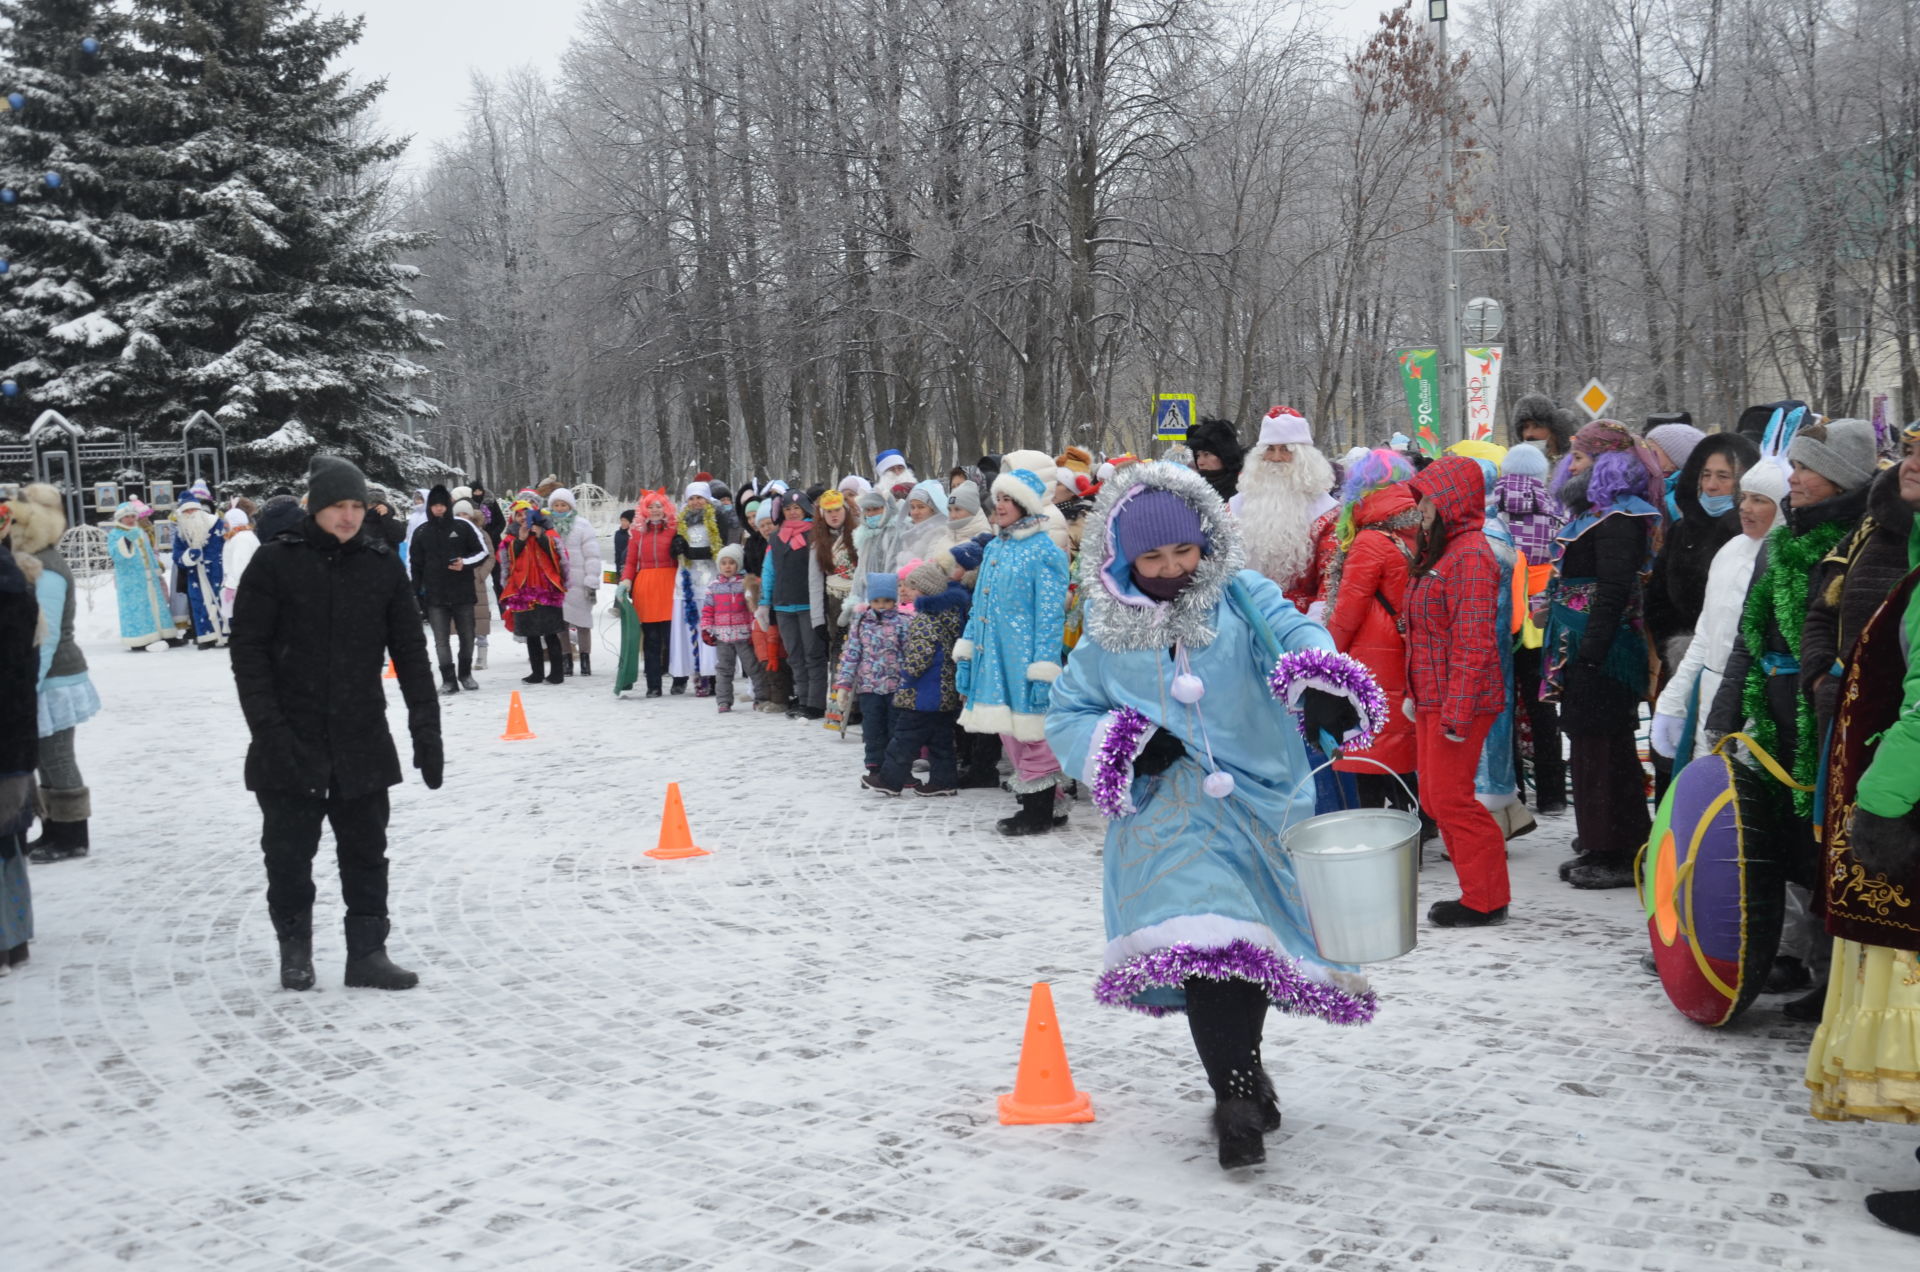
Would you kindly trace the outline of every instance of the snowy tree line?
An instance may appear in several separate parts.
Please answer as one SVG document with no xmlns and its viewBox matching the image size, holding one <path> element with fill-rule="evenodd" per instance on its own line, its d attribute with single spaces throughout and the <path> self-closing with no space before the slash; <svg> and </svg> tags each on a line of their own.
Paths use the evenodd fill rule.
<svg viewBox="0 0 1920 1272">
<path fill-rule="evenodd" d="M 435 370 L 435 446 L 458 466 L 518 474 L 591 471 L 618 489 L 700 467 L 826 473 L 896 444 L 927 465 L 1015 444 L 1142 445 L 1151 394 L 1184 390 L 1246 427 L 1272 401 L 1295 403 L 1347 440 L 1381 438 L 1407 421 L 1393 350 L 1440 343 L 1441 218 L 1450 207 L 1464 223 L 1464 254 L 1463 296 L 1490 294 L 1508 306 L 1506 395 L 1539 388 L 1566 399 L 1591 375 L 1615 388 L 1623 415 L 1685 407 L 1711 427 L 1750 402 L 1793 393 L 1834 414 L 1864 412 L 1871 391 L 1889 390 L 1904 416 L 1918 415 L 1914 140 L 1920 133 L 1920 59 L 1913 6 L 1900 0 L 1493 0 L 1454 6 L 1453 67 L 1435 57 L 1421 7 L 1387 13 L 1369 40 L 1343 49 L 1290 9 L 1250 25 L 1244 11 L 1187 0 L 743 0 L 595 0 L 555 81 L 525 73 L 476 84 L 464 135 L 437 150 L 414 190 L 412 225 L 433 234 L 422 298 L 451 321 Z M 1440 146 L 1456 149 L 1456 186 L 1440 189 Z"/>
</svg>

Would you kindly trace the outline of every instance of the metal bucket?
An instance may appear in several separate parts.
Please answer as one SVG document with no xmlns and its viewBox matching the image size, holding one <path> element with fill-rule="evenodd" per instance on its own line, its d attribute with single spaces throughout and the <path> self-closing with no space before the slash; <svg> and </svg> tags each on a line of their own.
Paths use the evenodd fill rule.
<svg viewBox="0 0 1920 1272">
<path fill-rule="evenodd" d="M 1410 953 L 1417 944 L 1417 884 L 1421 823 L 1417 814 L 1390 808 L 1365 808 L 1319 814 L 1282 831 L 1281 842 L 1289 857 L 1308 912 L 1314 943 L 1321 957 L 1331 962 L 1357 964 L 1385 961 Z"/>
</svg>

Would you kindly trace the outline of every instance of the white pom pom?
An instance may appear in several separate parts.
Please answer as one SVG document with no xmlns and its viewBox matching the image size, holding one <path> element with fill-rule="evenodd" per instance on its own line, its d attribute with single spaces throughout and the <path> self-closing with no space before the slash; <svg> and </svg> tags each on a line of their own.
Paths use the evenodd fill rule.
<svg viewBox="0 0 1920 1272">
<path fill-rule="evenodd" d="M 1202 783 L 1206 794 L 1217 799 L 1224 799 L 1233 793 L 1236 783 L 1232 774 L 1222 771 L 1215 771 L 1207 776 Z"/>
<path fill-rule="evenodd" d="M 1205 685 L 1199 678 L 1189 673 L 1182 673 L 1175 676 L 1170 687 L 1173 698 L 1182 704 L 1191 705 L 1201 700 L 1205 694 Z"/>
</svg>

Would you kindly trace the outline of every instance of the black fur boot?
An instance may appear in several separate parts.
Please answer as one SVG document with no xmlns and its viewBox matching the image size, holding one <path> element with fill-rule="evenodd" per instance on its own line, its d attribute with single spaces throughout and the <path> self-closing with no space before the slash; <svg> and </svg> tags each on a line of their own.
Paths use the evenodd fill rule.
<svg viewBox="0 0 1920 1272">
<path fill-rule="evenodd" d="M 1259 1101 L 1251 1098 L 1232 1098 L 1217 1102 L 1213 1112 L 1213 1122 L 1218 1141 L 1218 1161 L 1223 1170 L 1262 1164 L 1266 1159 L 1263 1134 L 1264 1114 Z"/>
<path fill-rule="evenodd" d="M 269 910 L 277 938 L 280 961 L 280 978 L 283 988 L 295 991 L 309 990 L 316 983 L 312 959 L 312 934 L 311 911 L 291 911 Z"/>
<path fill-rule="evenodd" d="M 1011 837 L 1020 837 L 1045 833 L 1053 829 L 1056 823 L 1052 815 L 1054 792 L 1051 787 L 1042 791 L 1018 795 L 1019 811 L 1011 817 L 1001 819 L 995 824 L 999 833 Z"/>
<path fill-rule="evenodd" d="M 385 942 L 391 926 L 389 919 L 349 915 L 344 921 L 348 956 L 345 971 L 345 986 L 395 990 L 411 989 L 418 984 L 418 974 L 393 964 L 385 950 Z"/>
</svg>

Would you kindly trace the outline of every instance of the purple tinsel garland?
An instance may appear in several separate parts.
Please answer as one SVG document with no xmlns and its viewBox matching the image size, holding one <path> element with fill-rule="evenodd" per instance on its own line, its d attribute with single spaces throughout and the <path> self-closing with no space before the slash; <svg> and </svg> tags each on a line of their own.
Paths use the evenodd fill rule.
<svg viewBox="0 0 1920 1272">
<path fill-rule="evenodd" d="M 1134 996 L 1154 987 L 1180 988 L 1189 977 L 1247 980 L 1264 988 L 1274 1006 L 1289 1014 L 1314 1016 L 1336 1025 L 1366 1024 L 1375 1017 L 1379 1001 L 1372 991 L 1357 995 L 1309 979 L 1298 970 L 1299 962 L 1244 940 L 1236 940 L 1223 947 L 1197 948 L 1183 943 L 1137 956 L 1103 974 L 1096 982 L 1095 998 L 1104 1005 L 1125 1007 L 1158 1017 L 1177 1009 L 1133 1003 Z"/>
<path fill-rule="evenodd" d="M 1128 793 L 1133 774 L 1132 766 L 1142 737 L 1154 726 L 1142 713 L 1131 707 L 1121 707 L 1111 713 L 1106 733 L 1097 754 L 1093 793 L 1094 806 L 1107 818 L 1114 819 L 1128 813 Z"/>
<path fill-rule="evenodd" d="M 1388 707 L 1385 696 L 1365 665 L 1348 655 L 1328 650 L 1310 649 L 1285 654 L 1279 659 L 1269 677 L 1269 686 L 1274 698 L 1293 705 L 1298 693 L 1309 687 L 1318 687 L 1345 694 L 1355 705 L 1361 717 L 1359 731 L 1343 741 L 1343 750 L 1364 750 L 1376 738 L 1386 722 Z M 1302 719 L 1298 724 L 1304 738 L 1307 730 Z M 1317 739 L 1307 738 L 1308 743 L 1316 743 Z"/>
</svg>

